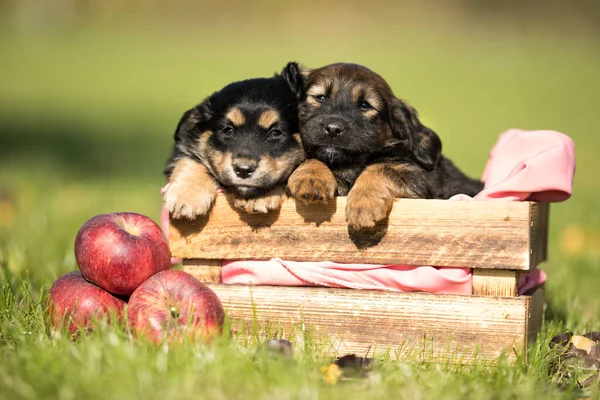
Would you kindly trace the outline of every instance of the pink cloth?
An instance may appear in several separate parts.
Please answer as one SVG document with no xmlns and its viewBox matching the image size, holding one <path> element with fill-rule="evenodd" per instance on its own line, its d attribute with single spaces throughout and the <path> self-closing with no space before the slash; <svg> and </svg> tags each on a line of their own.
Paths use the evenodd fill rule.
<svg viewBox="0 0 600 400">
<path fill-rule="evenodd" d="M 326 261 L 318 262 L 303 262 L 287 261 L 276 258 L 268 261 L 223 261 L 222 283 L 231 284 L 277 285 L 288 286 L 316 286 L 395 291 L 420 291 L 439 293 L 472 294 L 472 277 L 470 269 L 445 267 L 359 264 L 343 264 Z M 528 201 L 560 202 L 568 199 L 571 195 L 575 166 L 574 142 L 567 136 L 557 131 L 527 131 L 512 129 L 502 134 L 492 150 L 482 178 L 485 183 L 484 190 L 472 198 L 466 195 L 456 195 L 449 200 Z M 520 277 L 519 293 L 526 293 L 546 280 L 546 273 L 537 269 Z M 168 230 L 168 213 L 163 211 L 161 220 L 164 228 Z"/>
<path fill-rule="evenodd" d="M 360 264 L 343 264 L 326 261 L 318 262 L 303 262 L 287 261 L 276 258 L 268 261 L 223 261 L 222 266 L 222 279 L 224 283 L 233 284 L 252 284 L 292 286 L 314 286 L 337 287 L 394 291 L 422 291 L 438 293 L 472 293 L 472 282 L 470 268 L 438 268 L 426 266 L 388 265 Z"/>
<path fill-rule="evenodd" d="M 566 200 L 571 196 L 575 166 L 575 155 L 574 144 L 571 138 L 559 132 L 553 131 L 527 131 L 512 129 L 502 134 L 490 153 L 490 157 L 484 171 L 482 179 L 485 183 L 485 188 L 473 198 L 479 200 L 526 201 L 558 202 Z M 470 200 L 470 196 L 462 195 L 456 195 L 449 200 Z"/>
</svg>

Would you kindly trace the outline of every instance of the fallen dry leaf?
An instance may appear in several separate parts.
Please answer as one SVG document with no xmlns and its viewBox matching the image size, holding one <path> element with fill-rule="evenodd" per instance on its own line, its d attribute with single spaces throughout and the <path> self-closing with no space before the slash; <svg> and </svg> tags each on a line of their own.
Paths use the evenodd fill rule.
<svg viewBox="0 0 600 400">
<path fill-rule="evenodd" d="M 550 360 L 550 374 L 555 376 L 560 385 L 566 385 L 572 377 L 576 377 L 578 387 L 584 391 L 595 390 L 599 387 L 599 381 L 598 372 L 600 369 L 600 344 L 598 343 L 600 338 L 600 332 L 592 332 L 581 335 L 574 335 L 568 332 L 552 337 L 550 347 L 557 349 L 559 353 Z"/>
<path fill-rule="evenodd" d="M 577 349 L 582 350 L 589 354 L 592 350 L 592 348 L 596 346 L 597 342 L 584 336 L 574 335 L 570 338 L 569 343 L 573 344 Z"/>
<path fill-rule="evenodd" d="M 333 363 L 328 365 L 320 367 L 320 371 L 325 382 L 330 385 L 335 385 L 338 381 L 342 375 L 342 371 L 340 367 L 336 364 Z"/>
<path fill-rule="evenodd" d="M 257 351 L 257 353 L 264 353 L 271 357 L 282 357 L 286 359 L 291 359 L 293 356 L 292 344 L 288 340 L 282 339 L 272 339 L 266 341 L 261 345 Z"/>
<path fill-rule="evenodd" d="M 346 355 L 335 360 L 334 363 L 338 365 L 342 370 L 344 376 L 352 376 L 367 377 L 368 373 L 371 369 L 373 364 L 373 359 L 364 357 L 359 357 L 354 354 L 349 354 L 351 355 Z"/>
</svg>

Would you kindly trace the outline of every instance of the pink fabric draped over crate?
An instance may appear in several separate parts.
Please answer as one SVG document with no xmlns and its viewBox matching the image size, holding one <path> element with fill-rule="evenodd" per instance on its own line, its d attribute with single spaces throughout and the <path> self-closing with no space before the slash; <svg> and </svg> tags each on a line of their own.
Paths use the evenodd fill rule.
<svg viewBox="0 0 600 400">
<path fill-rule="evenodd" d="M 225 284 L 279 285 L 284 286 L 316 286 L 395 291 L 422 291 L 436 293 L 472 294 L 472 277 L 470 269 L 449 267 L 334 263 L 329 261 L 313 262 L 297 262 L 274 258 L 267 261 L 246 261 L 224 260 L 222 264 L 222 279 Z M 575 165 L 574 143 L 569 137 L 559 132 L 546 130 L 528 131 L 513 129 L 503 133 L 493 147 L 482 177 L 485 184 L 484 189 L 472 198 L 466 195 L 456 195 L 448 201 L 528 201 L 559 202 L 571 197 Z M 544 282 L 547 275 L 538 268 L 527 274 L 520 275 L 519 293 L 524 293 Z M 163 210 L 161 223 L 168 232 L 168 213 Z"/>
</svg>

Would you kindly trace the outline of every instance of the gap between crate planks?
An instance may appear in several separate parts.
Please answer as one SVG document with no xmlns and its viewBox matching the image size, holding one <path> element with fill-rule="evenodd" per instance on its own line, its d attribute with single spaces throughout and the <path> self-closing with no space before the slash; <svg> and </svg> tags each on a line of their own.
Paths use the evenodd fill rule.
<svg viewBox="0 0 600 400">
<path fill-rule="evenodd" d="M 517 295 L 519 273 L 528 272 L 546 259 L 549 205 L 545 203 L 488 201 L 458 201 L 397 199 L 387 220 L 368 232 L 349 230 L 345 220 L 346 197 L 339 197 L 327 205 L 307 206 L 292 199 L 287 200 L 279 211 L 264 215 L 248 214 L 235 208 L 231 197 L 220 194 L 208 215 L 193 221 L 170 219 L 170 244 L 172 255 L 183 259 L 184 269 L 209 285 L 219 296 L 232 321 L 234 334 L 259 334 L 262 338 L 293 333 L 300 329 L 309 329 L 315 339 L 332 355 L 376 353 L 388 353 L 393 359 L 415 351 L 425 360 L 450 359 L 468 363 L 474 359 L 493 361 L 503 354 L 509 359 L 514 359 L 533 343 L 541 327 L 545 290 L 541 286 L 529 295 Z M 473 268 L 473 295 L 453 295 L 422 293 L 402 293 L 330 288 L 227 285 L 221 283 L 221 259 L 269 259 L 274 257 L 298 261 L 331 261 L 335 262 L 448 266 Z"/>
</svg>

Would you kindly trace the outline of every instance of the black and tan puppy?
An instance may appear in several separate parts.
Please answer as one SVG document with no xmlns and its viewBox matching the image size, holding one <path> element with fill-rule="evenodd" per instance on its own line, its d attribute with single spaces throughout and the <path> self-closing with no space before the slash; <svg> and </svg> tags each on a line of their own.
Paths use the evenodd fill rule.
<svg viewBox="0 0 600 400">
<path fill-rule="evenodd" d="M 285 189 L 288 177 L 304 158 L 298 127 L 298 100 L 291 87 L 297 87 L 300 75 L 296 64 L 290 63 L 280 74 L 270 78 L 258 78 L 232 83 L 209 97 L 200 104 L 184 113 L 176 129 L 174 149 L 165 169 L 168 182 L 163 194 L 164 205 L 172 217 L 193 219 L 208 212 L 219 189 L 236 195 L 235 205 L 251 213 L 263 213 L 279 208 L 285 196 Z"/>
<path fill-rule="evenodd" d="M 312 70 L 302 70 L 303 81 L 294 88 L 301 101 L 299 108 L 300 131 L 304 148 L 308 159 L 289 178 L 289 189 L 292 195 L 307 202 L 324 202 L 336 195 L 347 196 L 346 218 L 349 225 L 356 229 L 373 227 L 377 222 L 386 218 L 392 206 L 394 198 L 446 199 L 458 193 L 474 195 L 482 189 L 483 184 L 466 176 L 441 154 L 442 144 L 438 135 L 419 121 L 415 109 L 395 96 L 384 79 L 366 67 L 354 64 L 339 63 Z"/>
</svg>

